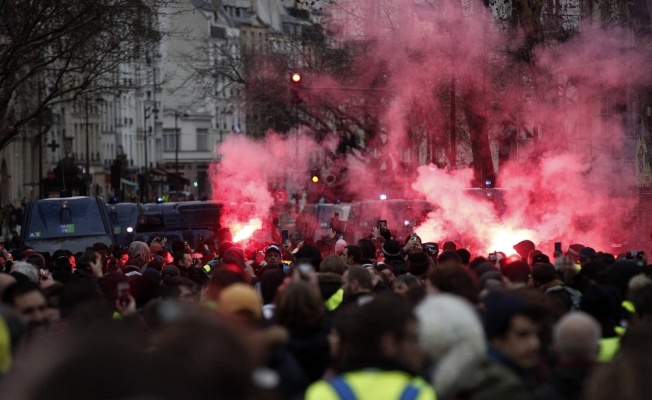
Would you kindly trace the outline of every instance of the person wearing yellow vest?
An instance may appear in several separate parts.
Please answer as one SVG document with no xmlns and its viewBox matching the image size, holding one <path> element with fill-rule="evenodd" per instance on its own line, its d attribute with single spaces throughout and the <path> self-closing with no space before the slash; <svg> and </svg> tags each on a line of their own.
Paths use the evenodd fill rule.
<svg viewBox="0 0 652 400">
<path fill-rule="evenodd" d="M 378 296 L 372 300 L 361 305 L 354 303 L 341 310 L 336 318 L 345 318 L 347 322 L 343 332 L 339 332 L 338 350 L 335 357 L 345 361 L 337 375 L 328 379 L 319 380 L 308 387 L 305 396 L 307 400 L 436 400 L 432 386 L 414 374 L 422 367 L 423 354 L 418 342 L 416 321 L 408 306 L 402 300 L 388 294 Z"/>
</svg>

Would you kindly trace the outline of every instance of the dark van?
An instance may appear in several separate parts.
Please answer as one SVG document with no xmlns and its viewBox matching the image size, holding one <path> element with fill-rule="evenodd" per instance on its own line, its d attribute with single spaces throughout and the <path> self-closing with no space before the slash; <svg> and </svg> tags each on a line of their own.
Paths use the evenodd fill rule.
<svg viewBox="0 0 652 400">
<path fill-rule="evenodd" d="M 71 250 L 73 253 L 83 251 L 95 243 L 100 242 L 110 245 L 115 244 L 115 238 L 107 207 L 102 197 L 71 197 L 69 198 L 55 198 L 32 201 L 26 207 L 23 224 L 21 231 L 21 238 L 24 245 L 32 247 L 39 252 L 53 252 L 59 249 Z"/>
<path fill-rule="evenodd" d="M 144 204 L 135 229 L 134 239 L 150 243 L 155 237 L 168 238 L 168 248 L 175 239 L 187 241 L 193 249 L 198 241 L 212 241 L 216 232 L 220 229 L 220 216 L 222 204 L 212 201 L 188 201 L 157 204 L 151 203 Z"/>
<path fill-rule="evenodd" d="M 120 203 L 108 205 L 110 219 L 113 227 L 113 231 L 117 243 L 122 247 L 128 247 L 133 240 L 135 230 L 137 226 L 139 217 L 143 212 L 143 206 L 139 203 L 134 203 L 126 202 L 124 203 Z"/>
</svg>

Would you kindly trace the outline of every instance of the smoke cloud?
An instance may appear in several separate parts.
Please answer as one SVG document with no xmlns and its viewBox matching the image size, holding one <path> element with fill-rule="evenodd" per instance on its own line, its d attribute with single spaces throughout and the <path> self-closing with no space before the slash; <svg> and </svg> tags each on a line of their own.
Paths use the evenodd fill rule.
<svg viewBox="0 0 652 400">
<path fill-rule="evenodd" d="M 626 226 L 636 206 L 634 151 L 636 144 L 626 118 L 632 87 L 650 85 L 649 49 L 628 30 L 584 27 L 582 33 L 563 43 L 536 47 L 530 63 L 514 62 L 514 50 L 524 46 L 523 38 L 507 35 L 480 2 L 393 0 L 340 0 L 326 10 L 329 26 L 342 43 L 353 38 L 370 44 L 354 63 L 360 68 L 355 82 L 339 83 L 331 76 L 312 76 L 314 88 L 341 86 L 344 90 L 329 90 L 319 101 L 346 104 L 351 87 L 368 87 L 382 76 L 383 92 L 369 94 L 380 99 L 372 106 L 383 109 L 376 138 L 364 138 L 364 145 L 377 147 L 377 158 L 353 152 L 345 158 L 349 190 L 359 200 L 390 192 L 394 198 L 425 198 L 434 209 L 415 231 L 426 241 L 457 240 L 477 253 L 498 250 L 513 253 L 511 246 L 524 239 L 531 239 L 545 252 L 552 253 L 552 242 L 581 243 L 612 252 L 611 243 L 635 242 Z M 309 135 L 269 133 L 264 140 L 256 141 L 240 135 L 231 136 L 219 149 L 221 161 L 212 167 L 213 196 L 217 200 L 233 203 L 234 211 L 251 202 L 252 211 L 237 218 L 241 223 L 254 216 L 265 220 L 274 201 L 272 194 L 279 187 L 302 190 L 313 161 L 324 160 L 324 142 L 317 144 Z M 491 150 L 489 169 L 499 172 L 495 190 L 469 189 L 479 184 L 472 168 L 472 151 L 477 144 L 468 127 L 475 124 L 486 130 Z M 451 83 L 455 83 L 455 129 L 458 141 L 455 165 L 451 165 L 450 137 Z M 504 138 L 511 130 L 514 136 L 507 145 Z M 317 102 L 316 94 L 306 102 Z"/>
</svg>

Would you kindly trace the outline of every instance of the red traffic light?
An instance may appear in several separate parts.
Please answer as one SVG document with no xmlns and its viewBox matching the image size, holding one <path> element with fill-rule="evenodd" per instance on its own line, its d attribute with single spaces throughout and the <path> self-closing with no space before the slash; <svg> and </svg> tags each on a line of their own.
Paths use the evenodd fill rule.
<svg viewBox="0 0 652 400">
<path fill-rule="evenodd" d="M 291 76 L 291 81 L 296 84 L 300 83 L 302 78 L 300 73 L 293 73 Z"/>
</svg>

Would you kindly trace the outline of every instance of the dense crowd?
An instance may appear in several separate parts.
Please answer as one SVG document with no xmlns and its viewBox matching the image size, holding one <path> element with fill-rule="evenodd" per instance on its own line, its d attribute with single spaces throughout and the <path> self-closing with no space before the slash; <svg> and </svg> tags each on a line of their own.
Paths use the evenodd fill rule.
<svg viewBox="0 0 652 400">
<path fill-rule="evenodd" d="M 353 245 L 332 232 L 325 240 L 275 243 L 252 247 L 233 243 L 226 233 L 220 242 L 197 243 L 194 250 L 188 242 L 154 238 L 151 243 L 133 241 L 127 249 L 98 244 L 77 255 L 62 249 L 50 255 L 7 243 L 0 261 L 0 399 L 362 399 L 647 399 L 652 358 L 647 351 L 652 347 L 652 280 L 645 253 L 607 254 L 577 243 L 548 256 L 527 239 L 514 245 L 515 254 L 474 255 L 455 242 L 423 243 L 419 237 L 395 238 L 388 229 L 374 230 Z"/>
</svg>

